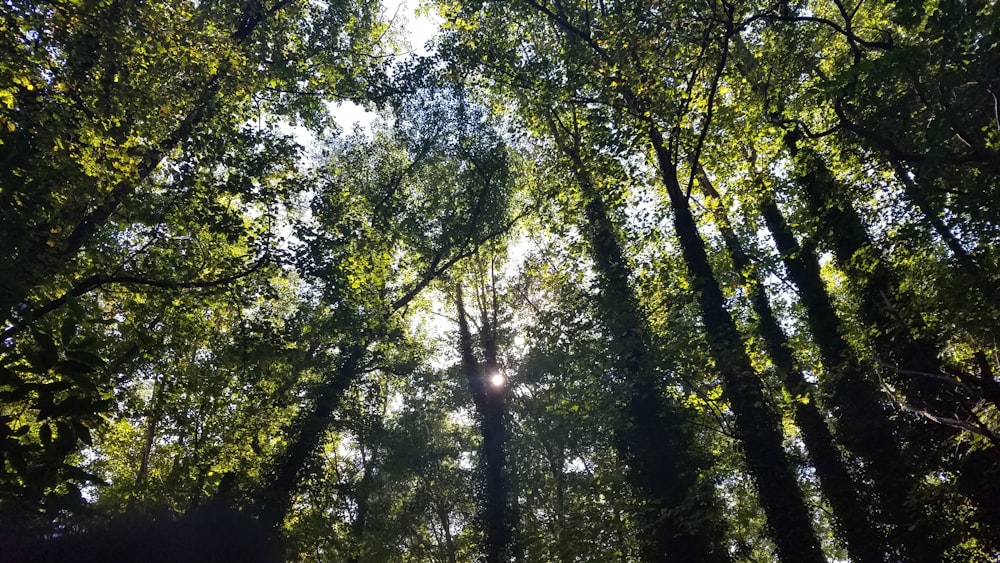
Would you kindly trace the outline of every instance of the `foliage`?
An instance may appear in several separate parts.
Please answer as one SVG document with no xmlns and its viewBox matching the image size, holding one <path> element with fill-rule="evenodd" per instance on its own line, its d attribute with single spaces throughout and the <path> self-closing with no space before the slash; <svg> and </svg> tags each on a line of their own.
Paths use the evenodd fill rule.
<svg viewBox="0 0 1000 563">
<path fill-rule="evenodd" d="M 0 545 L 65 546 L 52 538 L 101 541 L 105 522 L 137 517 L 176 532 L 217 507 L 239 508 L 290 561 L 385 561 L 990 561 L 1000 554 L 1000 307 L 997 82 L 999 12 L 987 2 L 839 2 L 440 0 L 424 7 L 442 20 L 431 56 L 404 58 L 385 7 L 358 1 L 14 1 L 0 20 Z M 349 99 L 379 113 L 371 127 L 340 132 L 332 107 Z"/>
</svg>

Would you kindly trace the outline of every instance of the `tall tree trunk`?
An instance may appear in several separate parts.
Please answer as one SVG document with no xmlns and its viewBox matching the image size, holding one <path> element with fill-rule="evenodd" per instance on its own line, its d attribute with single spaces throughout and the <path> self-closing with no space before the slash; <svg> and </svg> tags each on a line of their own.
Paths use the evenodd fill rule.
<svg viewBox="0 0 1000 563">
<path fill-rule="evenodd" d="M 571 563 L 573 555 L 568 548 L 572 541 L 572 530 L 568 529 L 565 518 L 566 506 L 566 477 L 564 469 L 565 465 L 565 454 L 563 446 L 559 444 L 553 447 L 546 444 L 546 450 L 550 471 L 553 477 L 555 492 L 554 505 L 555 527 L 554 542 L 560 563 Z M 558 454 L 553 450 L 557 448 Z"/>
<path fill-rule="evenodd" d="M 312 408 L 304 412 L 290 431 L 290 442 L 283 454 L 277 459 L 269 479 L 269 483 L 258 503 L 257 509 L 263 521 L 276 530 L 280 528 L 294 495 L 298 489 L 311 457 L 319 445 L 348 386 L 359 376 L 365 352 L 365 344 L 358 342 L 344 345 L 336 368 L 329 380 L 317 390 Z"/>
<path fill-rule="evenodd" d="M 443 531 L 444 541 L 444 553 L 447 563 L 458 563 L 457 554 L 450 527 L 450 517 L 448 507 L 443 502 L 438 504 L 436 512 Z"/>
<path fill-rule="evenodd" d="M 580 144 L 578 138 L 573 146 L 560 146 L 569 159 L 585 200 L 585 235 L 589 240 L 600 282 L 601 293 L 598 305 L 605 326 L 610 336 L 616 371 L 621 378 L 625 403 L 621 413 L 625 423 L 616 438 L 617 449 L 628 464 L 630 482 L 645 495 L 646 502 L 636 516 L 650 532 L 643 543 L 644 557 L 651 562 L 725 562 L 732 560 L 724 544 L 724 520 L 710 484 L 700 483 L 697 475 L 707 464 L 696 451 L 694 437 L 686 419 L 679 407 L 668 403 L 662 392 L 651 353 L 652 341 L 648 326 L 630 284 L 624 256 L 603 202 L 579 153 Z"/>
<path fill-rule="evenodd" d="M 371 509 L 369 500 L 373 483 L 372 459 L 365 459 L 363 445 L 360 454 L 363 470 L 361 479 L 352 487 L 353 497 L 356 507 L 354 518 L 350 523 L 348 546 L 349 550 L 348 563 L 357 563 L 368 559 L 367 554 L 368 548 L 366 541 L 369 514 Z"/>
<path fill-rule="evenodd" d="M 793 398 L 793 417 L 799 428 L 820 482 L 821 489 L 832 507 L 835 527 L 846 542 L 848 552 L 853 561 L 874 563 L 885 561 L 885 539 L 879 536 L 869 509 L 858 494 L 859 485 L 852 476 L 845 460 L 835 443 L 824 416 L 820 411 L 811 385 L 797 366 L 791 346 L 772 309 L 759 273 L 733 229 L 727 213 L 721 206 L 721 198 L 703 170 L 698 171 L 698 183 L 706 197 L 720 204 L 712 207 L 715 222 L 722 236 L 735 271 L 739 272 L 758 321 L 758 331 L 785 389 Z"/>
<path fill-rule="evenodd" d="M 770 192 L 763 191 L 759 199 L 759 206 L 791 281 L 796 288 L 806 313 L 806 321 L 827 372 L 820 384 L 828 390 L 830 408 L 835 419 L 837 438 L 849 451 L 866 461 L 867 471 L 874 482 L 883 519 L 890 530 L 890 543 L 900 555 L 915 561 L 921 560 L 921 552 L 932 560 L 938 551 L 928 532 L 908 500 L 909 494 L 916 486 L 912 468 L 906 464 L 899 450 L 888 413 L 880 401 L 878 392 L 868 379 L 848 342 L 847 335 L 821 277 L 818 257 L 812 244 L 799 245 Z"/>
<path fill-rule="evenodd" d="M 758 205 L 780 253 L 789 277 L 798 289 L 799 297 L 806 311 L 808 325 L 828 373 L 820 385 L 828 390 L 829 406 L 834 419 L 836 437 L 851 453 L 866 461 L 866 469 L 873 481 L 882 520 L 889 528 L 889 547 L 895 549 L 902 559 L 908 553 L 917 562 L 923 553 L 933 560 L 940 551 L 908 498 L 916 483 L 914 474 L 899 450 L 888 413 L 879 399 L 879 391 L 863 369 L 848 343 L 847 336 L 820 275 L 820 267 L 813 241 L 801 247 L 777 206 L 773 194 L 765 189 L 760 196 Z M 867 237 L 858 216 L 833 219 L 831 201 L 824 202 L 824 191 L 831 189 L 805 177 L 802 187 L 810 201 L 811 214 L 827 225 L 825 238 L 854 238 L 854 244 L 838 243 L 838 261 L 850 262 L 862 245 L 856 241 Z M 759 78 L 763 71 L 738 34 L 733 39 L 735 58 L 742 74 L 760 95 L 767 97 L 766 88 Z M 862 310 L 869 315 L 886 309 L 885 291 L 871 285 Z M 785 137 L 786 148 L 794 155 L 797 151 L 797 133 Z M 892 347 L 893 330 L 884 332 L 878 348 Z M 776 113 L 783 116 L 784 108 L 780 101 Z M 800 176 L 804 170 L 797 161 L 796 168 Z M 852 233 L 847 236 L 840 228 Z"/>
<path fill-rule="evenodd" d="M 906 169 L 900 161 L 893 161 L 892 164 L 897 178 L 903 186 L 905 195 L 916 207 L 935 231 L 971 277 L 978 280 L 982 280 L 982 271 L 951 230 L 944 222 L 911 176 L 912 172 Z"/>
<path fill-rule="evenodd" d="M 786 146 L 794 158 L 796 186 L 800 187 L 810 214 L 818 219 L 820 228 L 817 237 L 828 244 L 840 268 L 844 270 L 860 299 L 859 313 L 864 322 L 873 329 L 873 340 L 877 353 L 883 362 L 892 368 L 887 371 L 892 382 L 900 386 L 906 398 L 915 408 L 949 412 L 955 407 L 964 408 L 963 401 L 943 387 L 937 376 L 946 373 L 938 357 L 940 346 L 925 338 L 914 338 L 914 329 L 920 329 L 918 318 L 904 318 L 899 301 L 899 283 L 874 246 L 860 217 L 850 203 L 843 201 L 843 189 L 812 147 L 799 146 L 797 133 L 786 135 Z M 952 401 L 944 399 L 944 395 L 952 395 Z"/>
<path fill-rule="evenodd" d="M 132 508 L 138 500 L 142 498 L 143 512 L 146 508 L 147 498 L 145 488 L 148 477 L 150 461 L 159 423 L 162 416 L 162 405 L 164 400 L 165 386 L 164 376 L 161 376 L 154 384 L 151 397 L 139 467 L 137 472 L 133 494 L 128 503 L 126 508 Z"/>
<path fill-rule="evenodd" d="M 468 381 L 479 417 L 482 436 L 482 447 L 484 482 L 484 503 L 482 515 L 487 545 L 486 554 L 488 563 L 509 562 L 513 547 L 512 536 L 511 515 L 505 465 L 504 390 L 503 385 L 494 385 L 490 380 L 498 371 L 495 330 L 487 312 L 483 311 L 484 324 L 481 335 L 486 361 L 481 367 L 473 351 L 473 338 L 467 321 L 461 286 L 456 288 L 456 303 L 459 320 L 459 339 L 462 367 Z"/>
<path fill-rule="evenodd" d="M 783 437 L 778 418 L 769 408 L 759 376 L 754 370 L 734 321 L 725 307 L 723 295 L 709 263 L 704 244 L 690 210 L 688 200 L 678 184 L 676 166 L 657 126 L 650 121 L 647 125 L 649 139 L 655 152 L 662 180 L 668 193 L 676 233 L 680 242 L 683 256 L 700 307 L 710 349 L 723 380 L 725 392 L 735 416 L 737 430 L 750 472 L 755 480 L 760 501 L 767 517 L 769 531 L 776 544 L 779 558 L 788 563 L 820 562 L 825 560 L 817 537 L 810 524 L 812 520 L 795 475 L 795 471 L 783 447 Z"/>
<path fill-rule="evenodd" d="M 893 168 L 906 196 L 922 215 L 924 220 L 946 245 L 953 257 L 952 272 L 960 283 L 972 291 L 972 295 L 964 296 L 971 309 L 979 310 L 982 319 L 993 319 L 989 326 L 982 327 L 986 334 L 1000 339 L 1000 327 L 996 321 L 1000 316 L 995 298 L 1000 292 L 998 281 L 986 273 L 974 255 L 969 253 L 952 230 L 941 217 L 940 209 L 935 207 L 927 196 L 927 189 L 918 185 L 919 178 L 912 169 L 908 168 L 900 161 L 892 161 Z M 971 384 L 981 391 L 988 392 L 977 378 L 963 378 L 963 382 Z"/>
</svg>

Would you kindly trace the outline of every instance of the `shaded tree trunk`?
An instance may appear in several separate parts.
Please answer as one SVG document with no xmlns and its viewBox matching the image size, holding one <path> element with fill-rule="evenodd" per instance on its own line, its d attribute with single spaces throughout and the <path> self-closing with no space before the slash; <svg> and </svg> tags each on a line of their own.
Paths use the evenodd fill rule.
<svg viewBox="0 0 1000 563">
<path fill-rule="evenodd" d="M 642 547 L 646 558 L 650 562 L 678 562 L 730 561 L 730 556 L 724 545 L 724 524 L 718 504 L 711 487 L 699 482 L 698 474 L 707 464 L 694 448 L 694 437 L 686 419 L 678 407 L 668 403 L 661 390 L 652 356 L 652 339 L 633 290 L 630 285 L 624 256 L 603 202 L 581 158 L 578 138 L 575 145 L 560 147 L 569 158 L 585 199 L 585 233 L 590 243 L 600 282 L 601 293 L 598 303 L 603 322 L 609 333 L 615 361 L 615 376 L 620 382 L 625 401 L 621 414 L 625 423 L 616 436 L 616 445 L 620 455 L 628 462 L 630 482 L 645 495 L 646 502 L 637 516 L 650 531 Z"/>
<path fill-rule="evenodd" d="M 482 517 L 486 535 L 486 559 L 488 563 L 498 563 L 510 561 L 513 546 L 508 487 L 505 465 L 504 385 L 494 385 L 489 379 L 498 372 L 495 329 L 486 311 L 483 311 L 484 324 L 481 335 L 486 361 L 481 367 L 473 349 L 473 338 L 467 321 L 461 286 L 456 289 L 456 302 L 459 324 L 459 339 L 462 367 L 469 384 L 478 415 L 483 439 L 481 449 L 483 460 L 484 484 Z"/>
<path fill-rule="evenodd" d="M 950 227 L 941 216 L 941 208 L 934 205 L 928 195 L 928 188 L 918 184 L 920 178 L 913 169 L 909 168 L 899 161 L 891 161 L 893 168 L 907 198 L 917 209 L 923 217 L 924 222 L 937 234 L 952 254 L 951 270 L 959 288 L 963 285 L 972 291 L 964 296 L 970 306 L 969 310 L 979 310 L 983 320 L 990 319 L 982 329 L 995 339 L 1000 338 L 1000 326 L 997 321 L 1000 317 L 995 296 L 1000 294 L 999 280 L 987 273 L 976 256 L 985 254 L 980 247 L 975 253 L 968 252 Z M 975 377 L 963 377 L 963 382 L 971 385 L 988 397 L 991 390 L 983 386 L 985 382 Z M 995 399 L 990 399 L 994 404 L 998 404 Z M 995 386 L 997 381 L 991 380 Z"/>
<path fill-rule="evenodd" d="M 140 465 L 137 472 L 133 495 L 129 500 L 127 508 L 131 508 L 138 499 L 142 498 L 143 509 L 145 509 L 147 496 L 145 490 L 146 483 L 148 476 L 150 460 L 158 427 L 162 414 L 162 407 L 166 384 L 162 375 L 154 384 L 144 437 L 143 447 L 141 452 Z"/>
<path fill-rule="evenodd" d="M 722 207 L 715 207 L 713 215 L 735 270 L 740 273 L 758 322 L 757 329 L 786 391 L 793 397 L 793 417 L 799 428 L 820 482 L 822 492 L 831 505 L 835 527 L 846 541 L 848 552 L 854 561 L 877 563 L 885 560 L 884 540 L 875 527 L 869 508 L 858 494 L 859 485 L 852 476 L 845 460 L 837 446 L 824 416 L 820 411 L 812 388 L 797 365 L 790 344 L 773 311 L 758 271 L 732 228 L 728 215 Z M 698 171 L 699 184 L 707 198 L 721 202 L 721 198 L 702 169 Z"/>
<path fill-rule="evenodd" d="M 444 540 L 444 546 L 443 544 L 445 558 L 448 563 L 458 563 L 456 548 L 453 539 L 450 526 L 450 517 L 448 507 L 443 503 L 438 505 L 436 512 L 443 532 Z"/>
<path fill-rule="evenodd" d="M 869 381 L 848 342 L 847 335 L 821 277 L 819 260 L 812 244 L 800 245 L 784 218 L 771 193 L 766 191 L 760 196 L 759 207 L 780 254 L 790 280 L 797 289 L 806 314 L 806 321 L 820 354 L 820 359 L 828 371 L 820 384 L 826 388 L 833 417 L 837 420 L 836 433 L 838 440 L 853 453 L 867 462 L 867 471 L 874 482 L 883 521 L 890 529 L 889 542 L 900 554 L 911 553 L 919 561 L 921 552 L 934 559 L 936 551 L 926 530 L 919 529 L 920 517 L 909 509 L 908 496 L 916 485 L 912 470 L 904 461 L 887 411 L 879 399 L 879 393 Z"/>
<path fill-rule="evenodd" d="M 826 242 L 860 298 L 859 314 L 864 322 L 873 329 L 873 343 L 883 362 L 892 367 L 888 372 L 892 382 L 900 386 L 906 398 L 916 408 L 936 411 L 956 407 L 963 408 L 961 399 L 952 395 L 952 401 L 945 400 L 942 395 L 950 394 L 934 376 L 946 373 L 938 357 L 940 348 L 935 342 L 913 336 L 914 330 L 921 328 L 918 320 L 904 317 L 899 301 L 900 294 L 898 282 L 875 248 L 860 217 L 850 203 L 842 202 L 843 190 L 824 163 L 812 148 L 798 145 L 798 134 L 793 132 L 786 136 L 786 146 L 794 158 L 796 186 L 800 187 L 810 214 L 818 219 L 819 228 L 818 239 Z"/>
<path fill-rule="evenodd" d="M 289 445 L 281 456 L 276 461 L 266 489 L 258 502 L 257 509 L 263 521 L 276 530 L 280 528 L 295 493 L 299 488 L 302 478 L 332 419 L 332 415 L 339 405 L 347 388 L 360 374 L 366 346 L 359 342 L 346 345 L 342 351 L 337 366 L 329 380 L 317 390 L 312 408 L 307 410 L 301 415 L 290 433 Z"/>
<path fill-rule="evenodd" d="M 982 280 L 982 271 L 951 230 L 944 222 L 911 176 L 911 172 L 899 161 L 893 161 L 892 165 L 908 199 L 913 203 L 923 216 L 925 220 L 940 237 L 958 261 L 971 277 L 977 280 Z"/>
<path fill-rule="evenodd" d="M 762 508 L 767 516 L 768 529 L 776 544 L 779 558 L 788 563 L 820 562 L 825 560 L 817 537 L 810 524 L 812 518 L 806 505 L 792 465 L 783 446 L 783 438 L 778 418 L 768 407 L 760 378 L 753 368 L 733 319 L 725 307 L 723 295 L 709 263 L 704 244 L 690 210 L 688 200 L 678 184 L 676 166 L 660 132 L 653 122 L 649 122 L 647 131 L 673 213 L 674 226 L 702 315 L 710 350 L 723 380 L 725 391 L 736 419 L 736 426 L 749 470 L 755 481 Z"/>
<path fill-rule="evenodd" d="M 350 522 L 349 533 L 349 550 L 348 563 L 357 563 L 367 559 L 366 554 L 367 548 L 365 542 L 368 526 L 368 519 L 371 508 L 369 500 L 373 483 L 372 459 L 365 459 L 363 445 L 360 452 L 363 470 L 361 479 L 350 489 L 356 508 L 353 520 Z"/>
</svg>

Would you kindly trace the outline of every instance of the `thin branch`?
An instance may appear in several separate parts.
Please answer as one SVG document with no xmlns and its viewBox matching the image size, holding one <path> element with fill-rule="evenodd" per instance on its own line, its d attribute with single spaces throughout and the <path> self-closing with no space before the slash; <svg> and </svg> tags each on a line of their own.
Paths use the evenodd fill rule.
<svg viewBox="0 0 1000 563">
<path fill-rule="evenodd" d="M 567 33 L 578 37 L 586 44 L 606 62 L 611 62 L 611 58 L 605 50 L 599 45 L 596 42 L 592 36 L 569 23 L 566 19 L 555 13 L 535 0 L 522 0 L 522 2 L 533 8 L 547 17 Z"/>
<path fill-rule="evenodd" d="M 916 376 L 928 378 L 949 383 L 956 387 L 964 390 L 971 396 L 977 396 L 980 394 L 958 378 L 951 375 L 940 373 L 935 373 L 906 369 L 878 360 L 878 364 L 881 368 L 892 370 L 902 375 Z"/>
<path fill-rule="evenodd" d="M 723 38 L 722 52 L 719 58 L 711 84 L 708 96 L 705 119 L 697 140 L 691 159 L 692 164 L 685 198 L 690 199 L 691 193 L 703 146 L 709 130 L 714 113 L 714 103 L 720 81 L 728 60 L 730 38 L 733 31 L 731 21 L 726 23 L 727 29 Z"/>
<path fill-rule="evenodd" d="M 930 421 L 947 426 L 968 431 L 972 433 L 986 438 L 996 446 L 1000 446 L 1000 437 L 995 433 L 981 423 L 975 424 L 965 421 L 953 418 L 938 415 L 931 413 L 926 410 L 913 407 L 904 403 L 893 396 L 893 401 L 902 411 L 910 413 Z"/>
<path fill-rule="evenodd" d="M 422 278 L 412 287 L 390 305 L 390 310 L 394 312 L 404 308 L 422 291 L 433 281 L 462 259 L 472 256 L 481 245 L 508 232 L 522 218 L 529 212 L 526 209 L 499 228 L 486 234 L 478 239 L 474 239 L 470 236 L 465 242 L 466 248 L 442 263 L 443 255 L 446 250 L 442 249 L 432 260 L 429 267 Z"/>
<path fill-rule="evenodd" d="M 790 23 L 807 22 L 819 23 L 832 29 L 839 34 L 844 36 L 848 41 L 869 49 L 885 51 L 891 50 L 894 46 L 893 41 L 868 41 L 859 37 L 851 31 L 830 20 L 821 17 L 813 16 L 785 16 L 770 14 L 763 17 L 766 19 Z"/>
</svg>

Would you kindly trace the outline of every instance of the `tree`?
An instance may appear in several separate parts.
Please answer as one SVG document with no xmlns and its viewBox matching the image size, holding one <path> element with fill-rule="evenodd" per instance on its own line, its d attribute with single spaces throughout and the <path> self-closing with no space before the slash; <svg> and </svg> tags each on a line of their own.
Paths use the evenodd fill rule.
<svg viewBox="0 0 1000 563">
<path fill-rule="evenodd" d="M 336 335 L 326 347 L 336 365 L 312 391 L 307 405 L 294 424 L 287 450 L 277 458 L 260 506 L 264 518 L 278 526 L 316 454 L 330 421 L 346 390 L 365 372 L 375 367 L 372 349 L 401 334 L 399 313 L 405 310 L 423 289 L 463 258 L 472 255 L 481 244 L 507 230 L 505 196 L 510 187 L 502 156 L 503 147 L 479 114 L 446 90 L 417 91 L 425 97 L 402 106 L 395 131 L 385 131 L 370 140 L 357 139 L 331 160 L 325 187 L 314 199 L 315 223 L 303 225 L 302 267 L 319 285 L 320 305 L 330 310 L 327 338 Z M 382 150 L 380 159 L 372 158 L 372 152 Z"/>
<path fill-rule="evenodd" d="M 270 236 L 277 203 L 295 155 L 294 144 L 276 132 L 277 116 L 317 117 L 318 100 L 304 103 L 268 96 L 268 89 L 291 90 L 306 73 L 331 97 L 341 79 L 359 75 L 364 65 L 348 56 L 331 61 L 315 44 L 342 44 L 355 54 L 371 49 L 370 33 L 380 26 L 369 10 L 342 2 L 321 6 L 298 2 L 199 5 L 171 2 L 140 6 L 116 3 L 14 3 L 3 16 L 2 161 L 3 275 L 0 279 L 0 316 L 4 317 L 2 350 L 6 389 L 10 393 L 3 411 L 5 505 L 28 480 L 35 481 L 29 513 L 38 507 L 37 495 L 78 497 L 76 486 L 90 478 L 60 467 L 69 454 L 91 443 L 91 433 L 113 406 L 114 368 L 128 357 L 102 356 L 97 345 L 123 333 L 114 328 L 90 331 L 91 344 L 73 343 L 77 326 L 96 320 L 116 324 L 106 293 L 114 289 L 193 291 L 224 287 L 277 261 Z M 51 434 L 45 403 L 58 399 L 74 422 Z M 64 338 L 36 337 L 62 325 Z M 73 353 L 75 367 L 57 360 Z M 38 464 L 29 460 L 39 454 L 50 459 Z M 43 363 L 26 360 L 41 353 Z"/>
<path fill-rule="evenodd" d="M 479 340 L 484 361 L 480 364 L 473 346 L 473 336 L 469 327 L 468 314 L 464 301 L 461 285 L 456 288 L 456 309 L 458 318 L 461 365 L 473 399 L 482 436 L 481 456 L 482 462 L 482 518 L 486 539 L 486 561 L 492 563 L 510 560 L 514 548 L 513 523 L 506 450 L 506 409 L 504 404 L 505 384 L 498 361 L 498 336 L 496 288 L 493 284 L 490 296 L 476 294 L 489 300 L 481 303 Z M 483 292 L 485 283 L 481 280 Z"/>
<path fill-rule="evenodd" d="M 432 3 L 444 22 L 432 56 L 398 56 L 398 31 L 376 3 L 294 0 L 206 3 L 11 2 L 0 19 L 0 359 L 0 548 L 57 556 L 105 543 L 156 545 L 157 556 L 221 557 L 212 530 L 239 535 L 235 548 L 306 562 L 539 561 L 992 561 L 1000 548 L 1000 437 L 997 226 L 996 13 L 986 4 L 792 2 L 443 1 Z M 373 124 L 344 135 L 333 122 L 332 104 L 347 98 L 378 114 Z"/>
<path fill-rule="evenodd" d="M 818 476 L 824 496 L 828 499 L 833 509 L 834 520 L 846 540 L 848 552 L 855 561 L 884 561 L 885 549 L 869 507 L 858 492 L 864 489 L 863 483 L 853 475 L 848 461 L 838 448 L 824 415 L 817 404 L 816 393 L 795 360 L 793 349 L 772 308 L 756 264 L 752 262 L 733 228 L 720 196 L 703 170 L 699 170 L 697 180 L 722 236 L 734 270 L 740 273 L 757 319 L 759 332 L 786 392 L 793 399 L 793 415 Z M 878 424 L 878 419 L 868 418 L 866 422 Z"/>
</svg>

